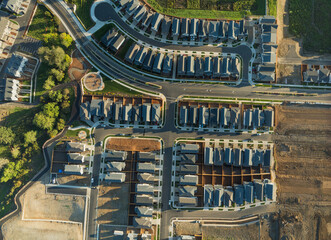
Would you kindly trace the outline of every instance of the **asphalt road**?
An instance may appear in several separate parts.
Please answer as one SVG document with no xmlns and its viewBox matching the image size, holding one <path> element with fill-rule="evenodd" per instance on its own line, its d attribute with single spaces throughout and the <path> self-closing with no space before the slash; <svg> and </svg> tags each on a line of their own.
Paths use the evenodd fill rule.
<svg viewBox="0 0 331 240">
<path fill-rule="evenodd" d="M 68 187 L 48 186 L 46 191 L 48 192 L 46 193 L 57 194 L 64 194 L 75 195 L 79 195 L 86 196 L 87 190 L 86 188 L 74 188 Z"/>
</svg>

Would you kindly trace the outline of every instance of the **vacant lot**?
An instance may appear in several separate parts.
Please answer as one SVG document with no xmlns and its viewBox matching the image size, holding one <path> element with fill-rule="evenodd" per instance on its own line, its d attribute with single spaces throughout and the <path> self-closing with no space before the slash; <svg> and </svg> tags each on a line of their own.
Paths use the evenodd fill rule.
<svg viewBox="0 0 331 240">
<path fill-rule="evenodd" d="M 331 6 L 331 0 L 290 0 L 289 3 L 289 25 L 291 33 L 298 37 L 303 38 L 303 45 L 304 49 L 308 51 L 312 51 L 322 53 L 331 53 L 331 16 L 330 12 Z"/>
<path fill-rule="evenodd" d="M 122 184 L 112 184 L 112 186 L 102 185 L 99 190 L 98 203 L 98 224 L 124 225 L 128 225 L 128 215 L 129 193 L 129 184 Z"/>
<path fill-rule="evenodd" d="M 277 196 L 280 203 L 280 221 L 282 222 L 280 230 L 280 237 L 286 239 L 314 239 L 312 238 L 326 239 L 330 238 L 331 210 L 331 187 L 330 189 L 331 175 L 330 169 L 331 167 L 331 108 L 323 106 L 301 105 L 288 105 L 284 106 L 280 106 L 277 110 L 278 123 L 274 140 L 275 142 L 276 178 L 278 190 Z"/>
<path fill-rule="evenodd" d="M 46 173 L 43 177 L 30 188 L 26 192 L 20 199 L 24 211 L 4 224 L 2 231 L 5 237 L 4 239 L 18 239 L 22 240 L 39 239 L 40 235 L 44 239 L 82 239 L 82 224 L 84 217 L 85 198 L 81 197 L 63 196 L 59 195 L 45 194 L 45 187 L 44 183 L 49 182 L 49 173 Z M 73 222 L 80 222 L 76 224 L 68 224 L 46 221 L 38 221 L 39 219 L 46 220 L 75 221 Z M 23 219 L 30 219 L 29 221 L 25 220 L 22 220 L 22 214 L 24 214 Z"/>
<path fill-rule="evenodd" d="M 145 152 L 156 151 L 160 150 L 160 142 L 157 140 L 134 139 L 129 138 L 111 138 L 107 143 L 106 148 L 108 149 L 122 151 L 140 151 Z"/>
<path fill-rule="evenodd" d="M 203 239 L 213 240 L 215 239 L 219 240 L 238 239 L 243 239 L 258 240 L 260 235 L 256 234 L 259 232 L 259 223 L 255 223 L 253 224 L 247 225 L 239 227 L 228 227 L 202 226 L 202 233 Z"/>
</svg>

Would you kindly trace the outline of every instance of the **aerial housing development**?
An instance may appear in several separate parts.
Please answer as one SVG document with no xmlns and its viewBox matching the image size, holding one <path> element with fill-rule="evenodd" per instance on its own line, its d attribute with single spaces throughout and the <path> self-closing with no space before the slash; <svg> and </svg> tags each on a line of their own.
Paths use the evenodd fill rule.
<svg viewBox="0 0 331 240">
<path fill-rule="evenodd" d="M 331 2 L 327 0 L 233 0 L 229 1 L 187 0 L 156 1 L 152 0 L 38 0 L 1 0 L 0 6 L 0 239 L 137 240 L 270 239 L 331 239 L 330 185 L 331 69 Z"/>
</svg>

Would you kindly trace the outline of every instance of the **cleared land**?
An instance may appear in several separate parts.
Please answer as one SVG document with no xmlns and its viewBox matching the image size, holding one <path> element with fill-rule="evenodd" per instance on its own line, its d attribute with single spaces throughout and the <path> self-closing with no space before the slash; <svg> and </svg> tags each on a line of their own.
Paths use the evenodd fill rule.
<svg viewBox="0 0 331 240">
<path fill-rule="evenodd" d="M 331 6 L 331 0 L 290 0 L 289 3 L 289 28 L 291 33 L 298 37 L 303 38 L 303 44 L 304 50 L 317 52 L 322 53 L 331 53 L 331 16 L 330 12 Z"/>
<path fill-rule="evenodd" d="M 106 146 L 107 149 L 122 151 L 138 151 L 147 152 L 160 150 L 160 142 L 156 140 L 135 139 L 127 138 L 112 138 L 107 141 Z"/>
<path fill-rule="evenodd" d="M 330 186 L 331 178 L 331 141 L 330 137 L 331 133 L 331 108 L 323 106 L 301 105 L 286 105 L 278 107 L 276 114 L 278 125 L 274 136 L 276 168 L 277 175 L 276 180 L 278 189 L 277 198 L 280 203 L 279 207 L 280 211 L 279 217 L 281 222 L 280 233 L 280 237 L 286 239 L 314 239 L 312 238 L 326 239 L 330 238 L 331 210 L 331 190 Z"/>
<path fill-rule="evenodd" d="M 129 184 L 122 183 L 124 184 L 112 184 L 112 186 L 102 185 L 100 186 L 98 200 L 98 223 L 101 224 L 124 225 L 128 225 L 128 216 L 129 194 Z"/>
<path fill-rule="evenodd" d="M 83 76 L 90 71 L 92 67 L 89 63 L 81 54 L 78 50 L 75 50 L 72 55 L 72 62 L 69 67 L 68 71 L 68 75 L 72 81 L 73 80 L 80 81 Z"/>
<path fill-rule="evenodd" d="M 236 0 L 226 1 L 204 0 L 144 0 L 158 12 L 170 15 L 179 17 L 198 18 L 221 19 L 240 19 L 247 15 L 265 15 L 265 1 L 261 0 Z"/>
<path fill-rule="evenodd" d="M 24 219 L 32 219 L 53 220 L 83 222 L 84 216 L 85 198 L 81 197 L 65 196 L 45 194 L 45 187 L 44 183 L 49 182 L 49 173 L 46 173 L 43 177 L 30 188 L 27 191 L 20 200 L 23 204 Z M 22 220 L 22 211 L 19 215 L 12 218 L 3 225 L 2 231 L 5 239 L 18 239 L 23 240 L 38 239 L 40 235 L 44 239 L 82 239 L 82 224 L 68 224 L 46 221 L 28 220 L 30 221 Z"/>
</svg>

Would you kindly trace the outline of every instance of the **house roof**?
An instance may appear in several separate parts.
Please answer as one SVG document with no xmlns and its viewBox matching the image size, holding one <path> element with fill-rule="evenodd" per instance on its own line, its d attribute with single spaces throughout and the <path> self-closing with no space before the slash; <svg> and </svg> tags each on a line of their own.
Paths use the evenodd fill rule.
<svg viewBox="0 0 331 240">
<path fill-rule="evenodd" d="M 245 167 L 252 166 L 252 160 L 253 154 L 252 149 L 250 149 L 246 148 L 245 150 L 244 148 L 244 162 L 243 164 Z"/>
<path fill-rule="evenodd" d="M 140 217 L 152 217 L 153 212 L 153 208 L 144 206 L 139 206 L 135 207 L 135 213 Z"/>
<path fill-rule="evenodd" d="M 183 153 L 185 154 L 180 154 L 180 156 L 181 160 L 180 160 L 182 164 L 185 163 L 193 164 L 196 163 L 196 162 L 198 158 L 197 154 L 189 154 L 189 153 L 187 154 Z"/>
<path fill-rule="evenodd" d="M 213 206 L 214 198 L 214 189 L 213 185 L 207 184 L 205 184 L 204 187 L 204 204 L 206 207 L 210 207 Z"/>
<path fill-rule="evenodd" d="M 79 164 L 84 162 L 84 156 L 78 153 L 67 153 L 67 158 L 69 163 L 72 163 Z"/>
<path fill-rule="evenodd" d="M 186 59 L 186 75 L 189 76 L 193 76 L 195 71 L 195 65 L 194 56 L 188 56 Z"/>
<path fill-rule="evenodd" d="M 135 122 L 139 122 L 141 119 L 141 105 L 139 104 L 140 105 L 133 106 L 132 111 L 132 120 Z"/>
<path fill-rule="evenodd" d="M 137 165 L 137 171 L 140 172 L 145 172 L 154 173 L 155 169 L 155 164 L 153 163 L 146 163 L 138 162 Z"/>
<path fill-rule="evenodd" d="M 4 100 L 7 101 L 18 101 L 20 89 L 20 84 L 18 80 L 7 78 L 6 81 L 6 83 L 4 95 Z"/>
<path fill-rule="evenodd" d="M 136 192 L 140 194 L 145 194 L 152 195 L 154 191 L 154 187 L 152 185 L 145 183 L 138 183 L 140 184 L 136 184 Z"/>
<path fill-rule="evenodd" d="M 148 52 L 148 49 L 145 47 L 141 47 L 140 49 L 135 56 L 134 63 L 137 65 L 139 65 L 143 64 L 145 58 Z"/>
<path fill-rule="evenodd" d="M 184 37 L 189 35 L 189 20 L 187 18 L 183 18 L 181 22 L 181 35 L 184 36 Z"/>
<path fill-rule="evenodd" d="M 224 151 L 224 163 L 230 165 L 234 164 L 233 163 L 234 158 L 233 149 L 231 148 L 225 148 Z"/>
<path fill-rule="evenodd" d="M 197 192 L 197 187 L 195 186 L 178 186 L 179 196 L 182 197 L 194 197 Z"/>
<path fill-rule="evenodd" d="M 113 38 L 109 45 L 112 50 L 115 51 L 116 51 L 121 47 L 125 40 L 125 37 L 123 35 L 119 34 Z"/>
<path fill-rule="evenodd" d="M 144 103 L 142 106 L 142 121 L 145 122 L 150 122 L 151 120 L 151 104 L 149 103 Z"/>
<path fill-rule="evenodd" d="M 118 31 L 116 29 L 112 28 L 113 29 L 108 30 L 104 36 L 102 37 L 101 41 L 104 45 L 108 47 L 112 39 L 118 35 Z"/>
<path fill-rule="evenodd" d="M 180 29 L 180 20 L 178 18 L 174 18 L 172 22 L 172 35 L 177 36 L 179 35 Z"/>
<path fill-rule="evenodd" d="M 186 56 L 181 55 L 178 57 L 177 70 L 177 74 L 180 75 L 185 75 L 186 73 L 186 63 L 185 65 L 186 60 Z"/>
<path fill-rule="evenodd" d="M 197 144 L 182 144 L 181 143 L 180 148 L 181 153 L 198 153 L 199 151 L 199 145 Z"/>
<path fill-rule="evenodd" d="M 132 64 L 135 59 L 135 57 L 139 51 L 140 50 L 140 46 L 138 44 L 134 44 L 132 45 L 131 45 L 129 49 L 126 53 L 125 58 L 126 61 Z"/>
<path fill-rule="evenodd" d="M 228 207 L 231 206 L 232 203 L 234 199 L 234 195 L 233 188 L 230 186 L 229 186 L 225 188 L 224 191 L 223 199 L 224 201 L 224 205 Z"/>
<path fill-rule="evenodd" d="M 77 142 L 67 142 L 66 145 L 66 151 L 71 152 L 84 152 L 85 150 L 85 144 L 84 144 Z"/>
<path fill-rule="evenodd" d="M 111 150 L 113 151 L 109 151 L 105 153 L 105 157 L 107 161 L 122 161 L 126 160 L 127 156 L 127 152 L 125 151 L 119 151 Z"/>
<path fill-rule="evenodd" d="M 233 165 L 236 166 L 241 166 L 243 163 L 243 154 L 241 149 L 235 148 L 234 151 L 234 161 Z"/>
<path fill-rule="evenodd" d="M 188 108 L 185 106 L 181 106 L 180 109 L 180 118 L 179 120 L 181 125 L 186 124 L 187 124 L 188 120 Z"/>
<path fill-rule="evenodd" d="M 110 172 L 104 175 L 104 179 L 105 181 L 116 182 L 120 182 L 120 183 L 125 181 L 125 173 L 121 172 Z"/>
<path fill-rule="evenodd" d="M 179 205 L 181 206 L 190 207 L 190 206 L 194 206 L 194 207 L 198 205 L 198 201 L 197 197 L 179 197 L 178 200 Z"/>
<path fill-rule="evenodd" d="M 134 227 L 145 228 L 151 228 L 152 224 L 152 218 L 143 217 L 137 218 L 139 217 L 134 217 L 133 220 L 133 225 Z"/>
<path fill-rule="evenodd" d="M 169 53 L 164 59 L 163 64 L 163 68 L 162 72 L 165 74 L 170 74 L 172 71 L 173 59 L 173 55 L 169 55 Z"/>
<path fill-rule="evenodd" d="M 196 57 L 195 64 L 195 76 L 198 77 L 202 77 L 204 72 L 204 63 L 203 58 L 199 57 Z"/>
<path fill-rule="evenodd" d="M 215 148 L 214 151 L 214 165 L 217 166 L 221 166 L 223 165 L 224 155 L 224 150 L 221 148 Z"/>
<path fill-rule="evenodd" d="M 211 147 L 205 147 L 204 152 L 204 164 L 207 165 L 212 165 L 213 163 L 213 148 Z"/>
<path fill-rule="evenodd" d="M 265 63 L 276 63 L 276 53 L 272 52 L 265 52 L 267 53 L 263 53 L 262 56 L 262 62 Z"/>
<path fill-rule="evenodd" d="M 196 175 L 184 175 L 180 176 L 180 184 L 183 185 L 197 185 L 198 181 L 198 176 Z"/>
<path fill-rule="evenodd" d="M 259 67 L 259 71 L 262 72 L 274 72 L 275 70 L 275 64 L 270 64 L 266 63 L 268 64 L 260 64 Z"/>
<path fill-rule="evenodd" d="M 154 162 L 156 157 L 156 154 L 152 152 L 139 152 L 137 153 L 138 157 L 138 161 L 143 162 Z"/>
<path fill-rule="evenodd" d="M 198 119 L 198 108 L 195 106 L 190 106 L 189 113 L 189 123 L 193 125 L 195 125 L 197 123 Z"/>
<path fill-rule="evenodd" d="M 242 185 L 238 185 L 234 186 L 234 200 L 237 205 L 243 205 L 244 197 L 244 189 Z"/>
<path fill-rule="evenodd" d="M 84 166 L 78 165 L 64 165 L 64 173 L 69 174 L 71 174 L 82 175 L 84 170 Z"/>
<path fill-rule="evenodd" d="M 123 109 L 122 114 L 123 112 L 122 120 L 125 121 L 131 122 L 132 110 L 132 104 L 130 103 L 131 104 L 124 105 L 122 109 Z"/>
<path fill-rule="evenodd" d="M 169 34 L 171 25 L 171 19 L 167 17 L 166 17 L 162 19 L 161 27 L 162 35 L 165 37 Z"/>
<path fill-rule="evenodd" d="M 136 195 L 135 196 L 135 202 L 137 205 L 148 206 L 152 205 L 153 204 L 153 200 L 152 196 L 148 195 L 141 194 L 143 195 L 138 194 Z"/>
<path fill-rule="evenodd" d="M 155 57 L 155 53 L 153 51 L 149 51 L 147 54 L 143 63 L 143 68 L 146 70 L 151 71 L 152 69 L 152 68 L 154 61 Z"/>
<path fill-rule="evenodd" d="M 253 203 L 254 197 L 254 186 L 252 182 L 244 182 L 243 187 L 244 185 L 244 190 L 245 196 L 244 194 L 245 201 L 249 203 Z"/>
<path fill-rule="evenodd" d="M 256 197 L 257 199 L 262 201 L 263 199 L 264 201 L 264 184 L 261 180 L 255 179 L 254 182 L 254 186 Z"/>
<path fill-rule="evenodd" d="M 113 172 L 118 172 L 122 171 L 125 167 L 125 162 L 107 162 L 109 163 L 105 163 L 104 166 L 106 170 L 106 171 Z"/>
<path fill-rule="evenodd" d="M 196 174 L 198 173 L 198 169 L 199 169 L 198 165 L 193 165 L 184 164 L 180 165 L 180 174 L 184 174 L 182 175 L 189 174 Z"/>
<path fill-rule="evenodd" d="M 153 17 L 152 19 L 151 26 L 152 30 L 157 31 L 158 31 L 159 27 L 161 23 L 161 21 L 164 17 L 163 15 L 156 12 Z"/>
<path fill-rule="evenodd" d="M 137 176 L 138 181 L 141 183 L 151 183 L 155 181 L 155 178 L 153 174 L 147 173 L 138 173 Z"/>
<path fill-rule="evenodd" d="M 221 206 L 224 201 L 224 187 L 221 185 L 214 185 L 214 206 Z"/>
<path fill-rule="evenodd" d="M 161 116 L 161 105 L 159 104 L 152 104 L 151 111 L 151 121 L 155 123 L 156 123 L 160 122 Z"/>
<path fill-rule="evenodd" d="M 212 58 L 210 57 L 205 57 L 204 62 L 204 74 L 207 75 L 211 75 L 213 71 L 213 65 Z"/>
</svg>

